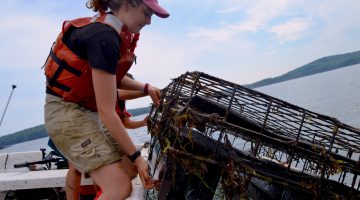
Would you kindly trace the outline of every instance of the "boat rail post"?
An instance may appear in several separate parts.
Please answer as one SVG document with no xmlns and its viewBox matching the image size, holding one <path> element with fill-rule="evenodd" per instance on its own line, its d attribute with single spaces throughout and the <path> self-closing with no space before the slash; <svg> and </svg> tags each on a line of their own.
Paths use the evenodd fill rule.
<svg viewBox="0 0 360 200">
<path fill-rule="evenodd" d="M 10 95 L 7 102 L 1 118 L 0 123 L 0 128 L 2 123 L 7 109 L 13 93 L 15 88 L 17 87 L 14 83 L 12 86 L 12 91 L 11 89 Z"/>
</svg>

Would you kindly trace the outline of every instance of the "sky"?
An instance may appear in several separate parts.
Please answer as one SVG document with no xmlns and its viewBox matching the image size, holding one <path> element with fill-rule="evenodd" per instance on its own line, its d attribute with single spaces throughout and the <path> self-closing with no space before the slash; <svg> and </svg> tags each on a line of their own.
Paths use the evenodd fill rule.
<svg viewBox="0 0 360 200">
<path fill-rule="evenodd" d="M 158 0 L 161 5 L 169 11 L 170 17 L 164 20 L 153 15 L 151 25 L 143 28 L 136 51 L 138 63 L 129 70 L 138 81 L 146 82 L 163 89 L 175 78 L 188 71 L 200 71 L 239 84 L 249 84 L 263 79 L 280 75 L 322 57 L 356 51 L 360 50 L 360 0 L 323 0 L 319 1 L 303 0 Z M 0 111 L 3 118 L 0 128 L 0 136 L 36 126 L 44 123 L 43 119 L 45 91 L 45 80 L 42 68 L 51 46 L 59 32 L 63 21 L 83 17 L 91 16 L 96 13 L 85 7 L 87 0 L 1 0 L 0 16 L 3 20 L 0 29 Z M 150 97 L 126 102 L 128 109 L 150 105 Z M 12 95 L 5 115 L 3 115 L 12 90 L 12 84 L 18 85 Z"/>
</svg>

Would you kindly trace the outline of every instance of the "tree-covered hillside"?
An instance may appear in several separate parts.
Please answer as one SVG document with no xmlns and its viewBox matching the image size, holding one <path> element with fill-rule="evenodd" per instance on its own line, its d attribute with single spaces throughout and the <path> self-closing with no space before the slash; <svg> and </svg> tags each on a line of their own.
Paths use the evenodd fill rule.
<svg viewBox="0 0 360 200">
<path fill-rule="evenodd" d="M 321 58 L 305 65 L 301 67 L 295 69 L 285 74 L 281 75 L 277 77 L 264 79 L 262 80 L 245 86 L 249 88 L 254 88 L 268 85 L 285 81 L 302 77 L 311 75 L 328 71 L 357 64 L 360 64 L 360 51 L 349 53 L 343 54 L 330 56 Z"/>
<path fill-rule="evenodd" d="M 40 125 L 20 131 L 0 137 L 0 149 L 4 148 L 8 146 L 24 142 L 41 138 L 45 137 L 49 136 L 48 135 L 45 129 L 44 125 Z M 150 112 L 150 107 L 142 107 L 144 108 L 131 109 L 127 110 L 134 116 L 135 116 L 148 113 Z"/>
<path fill-rule="evenodd" d="M 40 125 L 20 131 L 0 137 L 0 149 L 4 148 L 7 146 L 24 142 L 41 138 L 48 136 L 48 135 L 44 127 L 44 125 Z"/>
<path fill-rule="evenodd" d="M 268 78 L 245 86 L 249 88 L 254 88 L 272 84 L 281 82 L 302 77 L 311 75 L 336 69 L 349 66 L 360 63 L 360 51 L 355 52 L 337 55 L 330 56 L 321 58 L 289 72 L 280 76 L 273 78 Z M 5 147 L 11 145 L 23 142 L 40 138 L 48 136 L 43 125 L 39 125 L 31 128 L 20 131 L 15 133 L 0 137 L 0 149 Z M 142 114 L 149 113 L 151 107 L 146 107 L 144 108 L 135 109 L 131 109 L 128 111 L 134 115 L 134 116 Z"/>
</svg>

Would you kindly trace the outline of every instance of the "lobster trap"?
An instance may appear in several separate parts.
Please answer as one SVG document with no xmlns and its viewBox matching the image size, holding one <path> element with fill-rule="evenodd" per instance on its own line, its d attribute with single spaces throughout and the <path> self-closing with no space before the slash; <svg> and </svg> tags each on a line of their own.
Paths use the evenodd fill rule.
<svg viewBox="0 0 360 200">
<path fill-rule="evenodd" d="M 148 198 L 154 197 L 158 199 L 360 199 L 360 130 L 345 124 L 334 118 L 316 113 L 267 95 L 209 75 L 201 72 L 188 72 L 175 79 L 162 91 L 161 106 L 153 107 L 150 113 L 149 131 L 152 136 L 149 157 L 152 177 L 158 181 L 157 189 L 148 191 Z"/>
</svg>

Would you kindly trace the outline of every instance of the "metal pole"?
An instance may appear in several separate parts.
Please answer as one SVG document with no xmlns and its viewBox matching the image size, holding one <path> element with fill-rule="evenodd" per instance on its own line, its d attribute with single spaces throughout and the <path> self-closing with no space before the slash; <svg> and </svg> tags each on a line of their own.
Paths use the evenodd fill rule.
<svg viewBox="0 0 360 200">
<path fill-rule="evenodd" d="M 3 113 L 1 119 L 0 124 L 0 128 L 3 120 L 8 106 L 14 90 L 17 86 L 16 85 L 12 85 L 12 89 L 8 100 Z"/>
</svg>

